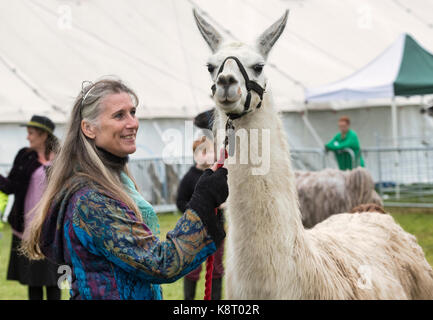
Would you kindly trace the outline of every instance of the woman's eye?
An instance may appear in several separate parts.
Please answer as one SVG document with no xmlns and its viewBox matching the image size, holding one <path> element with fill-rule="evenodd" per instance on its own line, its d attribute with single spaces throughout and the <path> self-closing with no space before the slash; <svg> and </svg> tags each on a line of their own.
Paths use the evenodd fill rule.
<svg viewBox="0 0 433 320">
<path fill-rule="evenodd" d="M 253 70 L 258 74 L 260 74 L 262 72 L 264 65 L 262 64 L 257 64 L 253 66 Z"/>
<path fill-rule="evenodd" d="M 136 115 L 136 110 L 135 109 L 131 111 L 131 115 L 134 116 Z"/>
<path fill-rule="evenodd" d="M 213 73 L 214 69 L 215 71 L 215 66 L 211 64 L 207 64 L 207 68 L 209 72 L 209 73 Z"/>
<path fill-rule="evenodd" d="M 116 120 L 117 119 L 121 119 L 123 116 L 123 114 L 121 113 L 119 113 L 115 115 Z"/>
</svg>

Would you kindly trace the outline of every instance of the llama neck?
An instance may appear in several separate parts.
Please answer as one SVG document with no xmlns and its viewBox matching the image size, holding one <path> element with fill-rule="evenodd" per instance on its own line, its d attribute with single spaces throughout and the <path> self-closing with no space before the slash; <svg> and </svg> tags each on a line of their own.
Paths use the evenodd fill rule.
<svg viewBox="0 0 433 320">
<path fill-rule="evenodd" d="M 256 235 L 262 239 L 267 239 L 266 234 L 272 235 L 271 239 L 275 243 L 275 236 L 282 238 L 277 240 L 293 249 L 294 242 L 304 236 L 295 183 L 294 173 L 291 166 L 290 154 L 288 149 L 287 140 L 280 118 L 273 108 L 270 97 L 265 93 L 262 107 L 243 117 L 234 121 L 236 136 L 236 155 L 228 159 L 227 166 L 229 171 L 228 180 L 230 193 L 228 201 L 228 208 L 230 228 L 230 232 L 238 232 L 232 229 L 241 228 L 242 239 L 246 240 L 245 234 Z M 220 120 L 225 121 L 225 115 L 221 115 Z"/>
</svg>

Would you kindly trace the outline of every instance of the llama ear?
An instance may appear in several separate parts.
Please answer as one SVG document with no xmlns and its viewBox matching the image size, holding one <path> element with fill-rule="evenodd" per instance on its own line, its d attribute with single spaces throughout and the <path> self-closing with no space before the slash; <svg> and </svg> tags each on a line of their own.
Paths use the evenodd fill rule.
<svg viewBox="0 0 433 320">
<path fill-rule="evenodd" d="M 289 10 L 286 10 L 283 16 L 262 33 L 262 35 L 258 38 L 257 42 L 257 46 L 260 52 L 266 59 L 268 55 L 273 46 L 280 36 L 285 28 L 288 16 Z"/>
<path fill-rule="evenodd" d="M 206 41 L 214 54 L 218 49 L 222 41 L 222 37 L 218 31 L 211 25 L 200 15 L 198 13 L 196 9 L 193 9 L 193 14 L 197 25 L 203 37 Z"/>
</svg>

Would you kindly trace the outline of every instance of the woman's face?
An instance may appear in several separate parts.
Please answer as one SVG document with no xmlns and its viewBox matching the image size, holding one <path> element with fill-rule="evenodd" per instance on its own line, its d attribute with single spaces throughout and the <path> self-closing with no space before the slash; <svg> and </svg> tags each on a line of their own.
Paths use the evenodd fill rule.
<svg viewBox="0 0 433 320">
<path fill-rule="evenodd" d="M 27 139 L 29 142 L 29 147 L 34 150 L 43 150 L 45 147 L 45 139 L 46 141 L 48 135 L 46 132 L 42 132 L 32 127 L 27 127 Z"/>
<path fill-rule="evenodd" d="M 135 114 L 136 112 L 136 108 L 129 94 L 121 91 L 121 93 L 111 94 L 105 97 L 101 102 L 102 111 L 99 117 L 99 124 L 95 131 L 95 145 L 111 153 L 120 157 L 124 157 L 135 152 L 136 150 L 136 136 L 139 124 Z"/>
</svg>

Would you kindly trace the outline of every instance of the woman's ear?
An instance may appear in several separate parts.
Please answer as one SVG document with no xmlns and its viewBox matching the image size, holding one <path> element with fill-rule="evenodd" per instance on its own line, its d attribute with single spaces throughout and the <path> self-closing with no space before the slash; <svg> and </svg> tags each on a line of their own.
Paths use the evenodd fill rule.
<svg viewBox="0 0 433 320">
<path fill-rule="evenodd" d="M 88 122 L 84 120 L 82 120 L 81 123 L 81 129 L 85 136 L 91 139 L 95 139 L 96 136 L 95 131 L 95 127 Z"/>
</svg>

